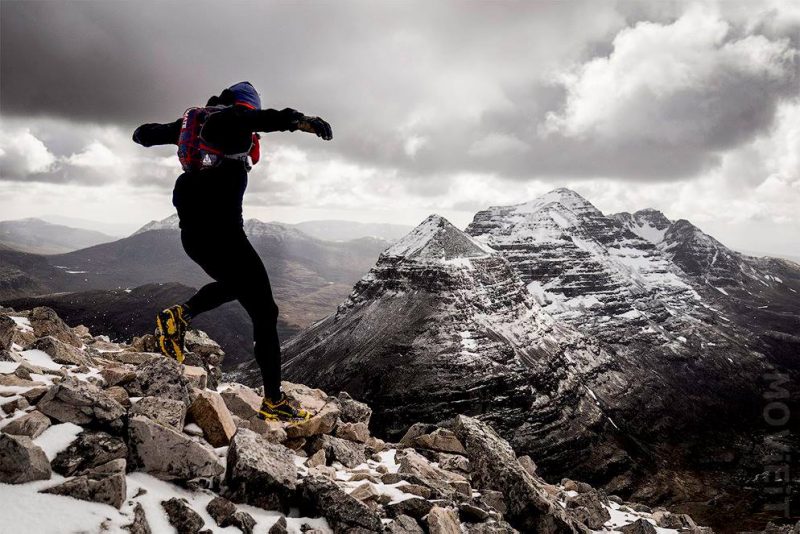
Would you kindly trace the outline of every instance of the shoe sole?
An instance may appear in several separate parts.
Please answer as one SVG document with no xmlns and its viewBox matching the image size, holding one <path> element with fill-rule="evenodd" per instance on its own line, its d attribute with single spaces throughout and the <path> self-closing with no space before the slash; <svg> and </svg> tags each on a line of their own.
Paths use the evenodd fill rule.
<svg viewBox="0 0 800 534">
<path fill-rule="evenodd" d="M 156 316 L 157 332 L 157 336 L 160 350 L 164 356 L 177 360 L 181 364 L 184 359 L 183 349 L 175 338 L 178 332 L 176 318 L 173 312 L 168 309 L 161 312 Z M 181 316 L 180 320 L 186 324 Z"/>
<path fill-rule="evenodd" d="M 278 415 L 274 414 L 268 414 L 261 411 L 257 412 L 257 417 L 262 420 L 269 421 L 278 422 L 282 422 L 287 423 L 291 425 L 296 425 L 307 421 L 311 418 L 309 417 L 301 419 L 281 419 Z"/>
</svg>

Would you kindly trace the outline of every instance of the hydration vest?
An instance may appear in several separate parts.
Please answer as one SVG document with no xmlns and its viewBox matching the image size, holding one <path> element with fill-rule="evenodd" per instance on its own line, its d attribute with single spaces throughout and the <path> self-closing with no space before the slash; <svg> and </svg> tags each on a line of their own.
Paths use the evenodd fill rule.
<svg viewBox="0 0 800 534">
<path fill-rule="evenodd" d="M 250 148 L 245 152 L 233 154 L 226 154 L 221 150 L 210 145 L 203 139 L 202 132 L 204 125 L 211 115 L 225 109 L 225 106 L 210 106 L 206 107 L 194 107 L 187 109 L 184 113 L 179 136 L 177 154 L 184 171 L 197 171 L 218 166 L 223 160 L 228 159 L 243 162 L 248 171 L 260 158 L 259 135 L 253 132 Z"/>
</svg>

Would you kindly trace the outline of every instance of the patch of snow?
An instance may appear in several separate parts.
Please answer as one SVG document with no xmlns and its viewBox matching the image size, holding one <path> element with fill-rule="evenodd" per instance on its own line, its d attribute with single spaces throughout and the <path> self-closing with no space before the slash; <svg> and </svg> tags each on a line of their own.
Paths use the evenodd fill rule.
<svg viewBox="0 0 800 534">
<path fill-rule="evenodd" d="M 57 370 L 63 367 L 59 364 L 55 363 L 49 355 L 43 351 L 36 349 L 29 350 L 23 351 L 20 354 L 25 360 L 34 365 L 43 368 L 53 370 Z"/>
<path fill-rule="evenodd" d="M 0 361 L 0 374 L 10 374 L 14 372 L 20 364 L 18 362 L 6 361 Z"/>
<path fill-rule="evenodd" d="M 193 423 L 189 423 L 184 426 L 183 431 L 187 434 L 197 436 L 203 436 L 203 431 L 197 424 Z"/>
<path fill-rule="evenodd" d="M 63 423 L 51 426 L 33 441 L 43 449 L 48 459 L 52 461 L 58 453 L 66 449 L 77 437 L 83 431 L 82 427 L 73 423 Z"/>
<path fill-rule="evenodd" d="M 543 306 L 547 305 L 549 301 L 547 297 L 546 292 L 542 284 L 538 281 L 531 281 L 527 286 L 528 291 L 534 298 L 539 305 Z"/>
<path fill-rule="evenodd" d="M 452 225 L 449 221 L 438 215 L 431 215 L 404 237 L 385 250 L 383 255 L 390 257 L 401 257 L 409 259 L 448 260 L 459 258 L 479 257 L 494 254 L 494 250 L 487 245 L 481 243 Z"/>
<path fill-rule="evenodd" d="M 400 465 L 396 463 L 396 449 L 388 449 L 390 450 L 379 452 L 378 456 L 380 459 L 380 464 L 384 465 L 387 469 L 389 473 L 396 473 L 400 470 Z"/>
<path fill-rule="evenodd" d="M 55 534 L 81 532 L 101 532 L 100 524 L 110 518 L 114 524 L 109 525 L 109 529 L 102 532 L 125 534 L 120 526 L 130 522 L 118 511 L 107 505 L 79 500 L 63 496 L 38 493 L 42 489 L 54 486 L 63 481 L 63 477 L 55 475 L 50 480 L 14 485 L 0 483 L 0 501 L 5 503 L 0 519 L 0 532 L 15 533 Z"/>
<path fill-rule="evenodd" d="M 629 319 L 634 319 L 639 317 L 643 314 L 641 312 L 635 309 L 632 309 L 627 312 L 620 314 L 616 316 L 619 317 Z"/>
<path fill-rule="evenodd" d="M 174 532 L 161 505 L 161 501 L 175 497 L 180 498 L 185 498 L 192 509 L 198 513 L 205 522 L 205 528 L 217 533 L 231 533 L 240 531 L 234 527 L 220 528 L 206 510 L 207 503 L 215 496 L 209 492 L 193 492 L 138 471 L 128 474 L 128 495 L 130 500 L 140 487 L 148 491 L 134 500 L 141 503 L 153 533 Z M 281 516 L 280 512 L 268 511 L 249 505 L 237 504 L 237 508 L 252 515 L 256 522 L 254 532 L 267 532 Z M 287 530 L 292 534 L 301 534 L 300 528 L 305 523 L 326 533 L 332 533 L 332 529 L 323 518 L 292 517 L 292 513 L 287 519 Z M 123 511 L 132 510 L 131 505 L 123 505 Z"/>
<path fill-rule="evenodd" d="M 476 340 L 472 338 L 471 332 L 467 331 L 459 332 L 461 339 L 461 346 L 463 350 L 468 351 L 473 351 L 478 348 L 478 344 Z"/>
<path fill-rule="evenodd" d="M 32 332 L 33 330 L 30 320 L 26 317 L 14 316 L 9 316 L 16 324 L 17 328 L 23 332 Z"/>
</svg>

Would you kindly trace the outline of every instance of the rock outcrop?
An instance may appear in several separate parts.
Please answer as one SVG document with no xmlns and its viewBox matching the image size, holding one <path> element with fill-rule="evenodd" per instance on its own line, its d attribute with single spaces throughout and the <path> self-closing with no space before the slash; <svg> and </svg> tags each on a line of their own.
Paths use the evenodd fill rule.
<svg viewBox="0 0 800 534">
<path fill-rule="evenodd" d="M 576 533 L 619 530 L 640 519 L 668 528 L 696 528 L 690 517 L 607 497 L 587 484 L 566 480 L 560 485 L 547 484 L 538 474 L 533 458 L 517 459 L 510 445 L 485 422 L 464 415 L 436 424 L 416 424 L 404 430 L 402 443 L 386 442 L 370 434 L 371 408 L 345 394 L 336 395 L 285 381 L 282 389 L 313 413 L 308 421 L 298 424 L 267 423 L 254 416 L 261 399 L 257 392 L 241 384 L 221 384 L 222 395 L 208 389 L 191 388 L 182 367 L 159 357 L 121 366 L 118 359 L 95 354 L 88 365 L 56 364 L 38 352 L 11 350 L 11 364 L 0 367 L 0 377 L 15 377 L 0 389 L 10 421 L 0 423 L 0 481 L 15 484 L 50 479 L 51 470 L 67 478 L 37 487 L 43 493 L 109 505 L 103 525 L 85 525 L 86 531 L 120 528 L 136 534 L 152 532 L 147 516 L 159 503 L 171 525 L 180 532 L 201 532 L 209 526 L 201 514 L 204 508 L 219 528 L 231 526 L 245 533 L 263 532 L 406 533 Z M 32 357 L 51 372 L 35 382 L 13 374 Z M 130 347 L 80 333 L 86 352 L 93 345 L 123 352 Z M 303 517 L 290 514 L 275 521 L 245 509 L 245 505 L 286 513 L 297 508 Z M 143 397 L 132 395 L 127 406 L 110 399 L 114 388 L 145 393 Z M 154 482 L 137 471 L 160 478 L 153 497 L 145 486 Z M 619 524 L 608 523 L 611 514 L 626 518 Z M 24 432 L 43 442 L 41 447 Z"/>
</svg>

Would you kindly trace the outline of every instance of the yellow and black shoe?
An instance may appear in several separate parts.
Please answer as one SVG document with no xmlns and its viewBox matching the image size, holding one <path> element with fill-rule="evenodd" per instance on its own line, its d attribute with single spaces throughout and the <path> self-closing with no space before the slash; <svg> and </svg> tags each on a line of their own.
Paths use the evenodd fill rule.
<svg viewBox="0 0 800 534">
<path fill-rule="evenodd" d="M 293 423 L 300 423 L 310 418 L 310 413 L 297 406 L 286 397 L 285 393 L 282 393 L 281 400 L 274 402 L 267 398 L 263 398 L 261 407 L 258 414 L 259 418 L 269 421 L 279 421 Z"/>
<path fill-rule="evenodd" d="M 184 359 L 184 340 L 186 332 L 189 326 L 190 317 L 187 308 L 183 305 L 175 305 L 160 312 L 156 318 L 156 329 L 155 333 L 161 352 L 167 357 L 176 359 L 181 364 Z"/>
</svg>

